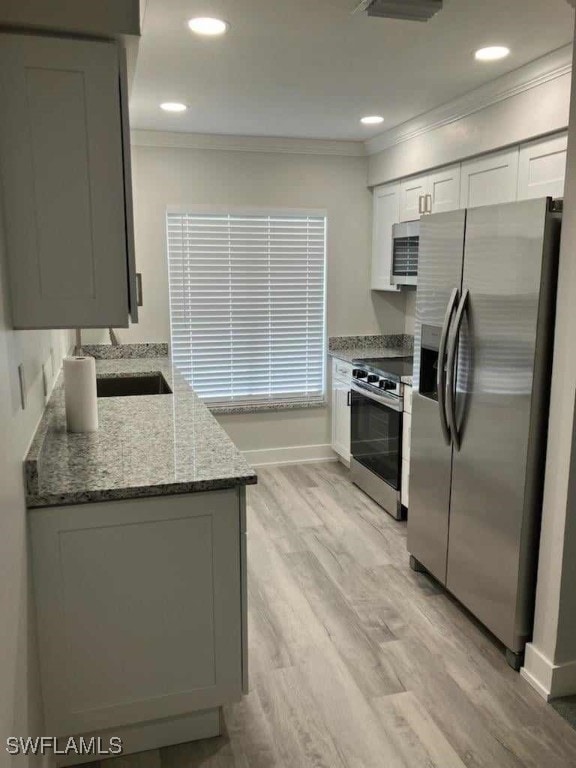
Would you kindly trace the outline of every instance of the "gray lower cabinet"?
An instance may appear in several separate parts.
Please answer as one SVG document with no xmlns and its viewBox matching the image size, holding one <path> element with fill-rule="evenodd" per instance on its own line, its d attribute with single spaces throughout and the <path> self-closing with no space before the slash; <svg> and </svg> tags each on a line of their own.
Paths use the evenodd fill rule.
<svg viewBox="0 0 576 768">
<path fill-rule="evenodd" d="M 116 42 L 1 33 L 0 38 L 0 176 L 5 223 L 12 319 L 14 328 L 127 327 L 130 318 L 137 321 L 137 306 L 130 168 L 130 145 L 123 51 Z"/>
<path fill-rule="evenodd" d="M 245 488 L 29 510 L 38 627 L 39 651 L 46 732 L 56 736 L 91 733 L 205 711 L 241 697 L 246 681 Z"/>
</svg>

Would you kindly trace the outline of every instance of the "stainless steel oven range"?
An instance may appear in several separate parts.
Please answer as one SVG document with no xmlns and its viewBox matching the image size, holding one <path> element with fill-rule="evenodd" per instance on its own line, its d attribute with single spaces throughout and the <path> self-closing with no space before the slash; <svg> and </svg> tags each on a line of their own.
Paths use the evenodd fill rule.
<svg viewBox="0 0 576 768">
<path fill-rule="evenodd" d="M 354 360 L 353 379 L 351 387 L 351 480 L 395 518 L 401 520 L 405 515 L 401 502 L 402 432 L 403 404 L 401 377 L 412 373 L 412 357 L 399 357 L 359 360 Z"/>
</svg>

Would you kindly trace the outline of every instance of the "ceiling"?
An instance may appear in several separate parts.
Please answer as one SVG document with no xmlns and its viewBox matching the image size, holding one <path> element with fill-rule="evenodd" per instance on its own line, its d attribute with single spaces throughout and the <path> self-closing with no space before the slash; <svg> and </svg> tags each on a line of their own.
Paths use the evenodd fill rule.
<svg viewBox="0 0 576 768">
<path fill-rule="evenodd" d="M 132 128 L 215 134 L 366 140 L 572 41 L 574 12 L 564 0 L 445 0 L 443 10 L 427 23 L 386 20 L 351 14 L 358 0 L 148 0 L 130 108 Z M 201 38 L 190 33 L 185 22 L 193 16 L 215 16 L 227 20 L 232 26 L 223 38 Z M 505 44 L 513 51 L 507 59 L 490 63 L 477 63 L 472 55 L 479 46 Z M 186 113 L 177 115 L 161 112 L 159 104 L 165 101 L 183 101 L 190 107 Z M 360 116 L 379 113 L 387 119 L 382 126 L 361 126 Z"/>
</svg>

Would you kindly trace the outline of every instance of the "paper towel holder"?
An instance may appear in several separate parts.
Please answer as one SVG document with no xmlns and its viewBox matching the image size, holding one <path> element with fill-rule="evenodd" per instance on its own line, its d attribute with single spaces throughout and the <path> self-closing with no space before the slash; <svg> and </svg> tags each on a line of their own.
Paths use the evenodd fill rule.
<svg viewBox="0 0 576 768">
<path fill-rule="evenodd" d="M 80 327 L 75 329 L 76 341 L 74 349 L 74 356 L 79 356 L 83 354 L 82 349 L 82 344 L 81 331 Z"/>
</svg>

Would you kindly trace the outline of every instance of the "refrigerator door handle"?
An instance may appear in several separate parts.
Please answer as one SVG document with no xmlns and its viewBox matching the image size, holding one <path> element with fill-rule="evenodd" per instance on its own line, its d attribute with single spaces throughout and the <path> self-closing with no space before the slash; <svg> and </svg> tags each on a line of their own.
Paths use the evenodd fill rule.
<svg viewBox="0 0 576 768">
<path fill-rule="evenodd" d="M 456 420 L 456 405 L 455 401 L 456 395 L 455 389 L 456 363 L 458 345 L 462 321 L 469 297 L 469 290 L 465 289 L 462 295 L 455 317 L 448 343 L 447 377 L 446 384 L 446 401 L 448 422 L 454 447 L 459 451 L 461 443 Z"/>
<path fill-rule="evenodd" d="M 442 432 L 446 445 L 450 445 L 451 441 L 451 434 L 446 407 L 446 368 L 444 364 L 444 360 L 446 353 L 447 340 L 453 315 L 459 296 L 459 289 L 455 287 L 452 292 L 447 308 L 441 335 L 438 352 L 437 383 L 439 413 Z"/>
</svg>

